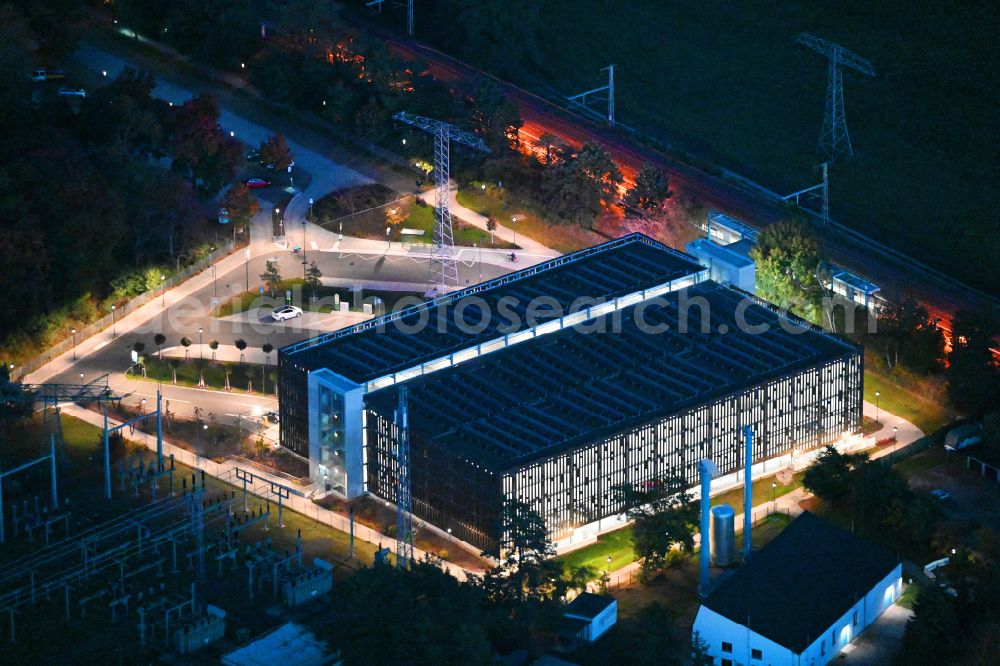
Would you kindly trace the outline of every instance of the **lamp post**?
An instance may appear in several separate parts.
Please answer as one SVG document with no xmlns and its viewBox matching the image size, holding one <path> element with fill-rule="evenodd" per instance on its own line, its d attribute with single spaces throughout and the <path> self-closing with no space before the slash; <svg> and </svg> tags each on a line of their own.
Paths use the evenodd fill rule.
<svg viewBox="0 0 1000 666">
<path fill-rule="evenodd" d="M 75 338 L 77 330 L 75 328 L 71 328 L 72 339 L 73 355 L 73 361 L 77 360 L 76 345 L 76 338 Z"/>
<path fill-rule="evenodd" d="M 893 426 L 893 437 L 892 450 L 890 456 L 890 461 L 894 460 L 894 456 L 896 448 L 897 441 L 896 439 L 898 430 L 898 426 Z"/>
<path fill-rule="evenodd" d="M 113 330 L 112 337 L 115 338 L 116 336 L 116 322 L 115 317 L 116 309 L 116 305 L 112 304 L 111 306 L 112 320 L 112 326 Z"/>
<path fill-rule="evenodd" d="M 161 274 L 160 278 L 161 284 L 161 306 L 165 306 L 165 276 Z"/>
<path fill-rule="evenodd" d="M 876 403 L 876 422 L 880 421 L 879 420 L 880 414 L 880 406 L 879 401 L 880 395 L 880 391 L 876 391 L 875 393 Z"/>
<path fill-rule="evenodd" d="M 391 241 L 390 239 L 391 227 L 389 226 L 386 227 L 387 249 L 387 253 L 391 246 Z"/>
<path fill-rule="evenodd" d="M 773 480 L 771 484 L 772 488 L 772 513 L 776 513 L 776 486 L 778 485 Z"/>
<path fill-rule="evenodd" d="M 198 331 L 199 337 L 199 343 L 200 359 L 202 360 L 204 359 L 203 338 L 202 339 L 203 332 L 203 328 L 199 327 Z"/>
<path fill-rule="evenodd" d="M 512 217 L 513 244 L 516 246 L 516 223 L 518 220 L 517 214 Z"/>
<path fill-rule="evenodd" d="M 276 207 L 274 210 L 275 215 L 278 217 L 279 229 L 279 235 L 284 236 L 285 234 L 283 224 L 283 218 L 280 217 L 280 208 Z"/>
</svg>

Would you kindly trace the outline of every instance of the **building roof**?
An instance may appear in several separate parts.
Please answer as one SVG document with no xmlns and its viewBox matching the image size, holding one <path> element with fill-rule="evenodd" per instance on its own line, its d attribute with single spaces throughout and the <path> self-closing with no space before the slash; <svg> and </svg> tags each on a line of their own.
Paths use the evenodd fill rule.
<svg viewBox="0 0 1000 666">
<path fill-rule="evenodd" d="M 853 345 L 806 324 L 798 333 L 789 332 L 789 319 L 747 293 L 707 281 L 589 321 L 580 326 L 562 329 L 408 381 L 410 432 L 493 472 L 503 471 L 566 449 L 709 402 L 806 368 L 858 353 Z M 366 398 L 369 408 L 390 417 L 397 401 L 395 386 L 370 393 Z M 709 326 L 704 327 L 700 308 L 691 304 L 704 303 Z M 762 333 L 749 330 L 744 324 L 766 328 Z M 686 332 L 679 331 L 683 319 L 688 323 Z"/>
<path fill-rule="evenodd" d="M 332 651 L 326 643 L 318 639 L 311 631 L 300 625 L 289 622 L 277 628 L 271 632 L 223 656 L 221 662 L 227 666 L 271 666 L 279 663 L 283 666 L 329 666 L 340 661 L 338 652 Z"/>
<path fill-rule="evenodd" d="M 701 253 L 711 258 L 716 261 L 721 261 L 738 268 L 754 265 L 755 262 L 746 254 L 732 250 L 733 246 L 745 243 L 746 241 L 742 240 L 730 245 L 721 245 L 709 239 L 697 239 L 687 244 L 688 251 L 692 253 Z"/>
<path fill-rule="evenodd" d="M 599 595 L 588 592 L 583 592 L 576 597 L 567 607 L 564 612 L 565 616 L 593 619 L 610 606 L 615 603 L 615 599 L 611 597 Z"/>
<path fill-rule="evenodd" d="M 899 564 L 899 560 L 880 547 L 806 511 L 732 575 L 722 581 L 703 603 L 705 607 L 797 653 L 801 653 L 818 638 Z"/>
<path fill-rule="evenodd" d="M 355 382 L 362 383 L 528 327 L 527 307 L 535 298 L 548 297 L 567 315 L 577 300 L 590 298 L 606 300 L 676 280 L 704 270 L 695 259 L 640 234 L 631 235 L 557 258 L 466 289 L 460 290 L 382 317 L 280 349 L 283 362 L 292 362 L 309 370 L 327 368 Z M 490 324 L 482 331 L 473 330 L 482 318 L 483 305 L 490 314 Z M 507 313 L 517 315 L 517 325 L 498 332 L 511 318 Z M 460 300 L 474 295 L 483 301 L 468 300 L 461 310 L 455 307 Z M 544 313 L 536 317 L 538 323 L 561 315 Z M 469 325 L 460 327 L 460 315 Z M 428 325 L 418 326 L 424 317 Z M 505 307 L 497 306 L 505 298 Z"/>
</svg>

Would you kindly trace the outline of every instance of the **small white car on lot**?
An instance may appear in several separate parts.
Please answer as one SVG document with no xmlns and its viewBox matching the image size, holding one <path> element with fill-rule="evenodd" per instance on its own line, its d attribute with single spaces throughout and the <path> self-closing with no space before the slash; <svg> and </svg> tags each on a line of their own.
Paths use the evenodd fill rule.
<svg viewBox="0 0 1000 666">
<path fill-rule="evenodd" d="M 67 97 L 79 97 L 83 98 L 86 97 L 86 92 L 83 88 L 79 88 L 65 87 L 59 87 L 58 93 L 60 96 Z"/>
<path fill-rule="evenodd" d="M 272 313 L 272 319 L 275 321 L 281 321 L 301 317 L 303 313 L 302 309 L 296 306 L 287 305 L 275 309 Z"/>
</svg>

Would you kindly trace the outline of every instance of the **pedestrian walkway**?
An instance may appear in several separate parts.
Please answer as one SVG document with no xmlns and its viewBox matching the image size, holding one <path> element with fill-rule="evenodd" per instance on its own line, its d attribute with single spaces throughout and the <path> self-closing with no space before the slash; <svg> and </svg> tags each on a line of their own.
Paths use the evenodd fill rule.
<svg viewBox="0 0 1000 666">
<path fill-rule="evenodd" d="M 498 224 L 494 232 L 495 236 L 501 240 L 515 244 L 521 248 L 519 255 L 523 252 L 536 255 L 552 257 L 558 256 L 561 254 L 522 234 L 517 236 L 516 231 L 503 225 Z M 457 187 L 453 186 L 449 190 L 449 208 L 453 217 L 472 226 L 487 231 L 487 217 L 463 206 L 457 201 Z M 433 207 L 437 207 L 437 190 L 431 190 L 417 196 Z"/>
<path fill-rule="evenodd" d="M 199 456 L 163 438 L 163 453 L 165 457 L 172 455 L 177 462 L 199 470 L 216 478 L 227 480 L 235 477 L 235 470 L 240 467 L 232 461 L 219 462 Z M 351 531 L 350 521 L 342 515 L 319 506 L 304 494 L 290 493 L 288 498 L 284 500 L 284 508 L 292 510 L 314 521 L 346 533 Z M 290 483 L 286 479 L 267 473 L 255 468 L 253 472 L 254 481 L 247 485 L 247 492 L 262 498 L 271 497 L 271 483 L 287 487 Z M 396 540 L 356 522 L 353 527 L 355 538 L 382 547 L 386 547 L 395 552 Z M 103 427 L 103 415 L 82 408 L 76 405 L 67 405 L 62 408 L 66 414 L 80 419 L 98 427 Z M 466 570 L 448 562 L 442 562 L 440 567 L 460 580 L 466 580 Z M 143 440 L 127 438 L 134 442 L 156 451 L 155 437 Z M 414 558 L 424 559 L 427 554 L 414 547 Z M 121 425 L 119 421 L 109 419 L 109 426 Z"/>
</svg>

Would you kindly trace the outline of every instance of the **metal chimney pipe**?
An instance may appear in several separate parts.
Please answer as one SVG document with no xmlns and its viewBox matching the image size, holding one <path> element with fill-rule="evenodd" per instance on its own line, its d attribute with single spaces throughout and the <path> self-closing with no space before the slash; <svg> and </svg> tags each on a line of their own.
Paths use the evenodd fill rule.
<svg viewBox="0 0 1000 666">
<path fill-rule="evenodd" d="M 709 459 L 702 459 L 699 463 L 701 490 L 700 505 L 701 509 L 700 546 L 700 566 L 699 593 L 702 598 L 707 597 L 710 588 L 710 485 L 712 477 L 716 475 L 717 471 L 715 464 Z"/>
<path fill-rule="evenodd" d="M 745 443 L 744 488 L 744 521 L 743 540 L 744 546 L 743 551 L 744 559 L 748 559 L 751 553 L 752 545 L 752 474 L 753 452 L 753 432 L 750 426 L 744 426 L 743 430 Z"/>
</svg>

